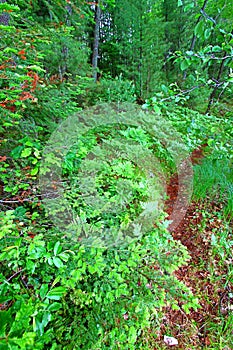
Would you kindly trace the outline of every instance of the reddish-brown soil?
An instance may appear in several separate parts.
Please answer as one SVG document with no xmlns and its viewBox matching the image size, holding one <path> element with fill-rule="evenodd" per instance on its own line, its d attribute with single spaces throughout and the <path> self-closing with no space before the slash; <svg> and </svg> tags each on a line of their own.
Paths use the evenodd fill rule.
<svg viewBox="0 0 233 350">
<path fill-rule="evenodd" d="M 176 338 L 179 344 L 171 347 L 177 349 L 207 349 L 214 339 L 212 334 L 210 335 L 209 324 L 219 322 L 219 318 L 227 314 L 227 296 L 225 282 L 222 276 L 224 271 L 218 269 L 218 261 L 211 258 L 211 236 L 214 230 L 221 228 L 223 224 L 216 214 L 222 209 L 217 204 L 206 201 L 206 203 L 193 203 L 189 206 L 183 220 L 171 232 L 175 240 L 179 240 L 187 248 L 191 258 L 187 265 L 179 269 L 175 274 L 178 279 L 186 284 L 198 298 L 201 307 L 197 311 L 191 310 L 190 314 L 186 314 L 182 309 L 175 311 L 170 308 L 166 309 L 162 324 L 160 329 L 159 336 L 156 340 L 156 347 L 153 349 L 165 349 L 170 347 L 165 344 L 163 340 L 164 335 L 172 336 Z M 178 176 L 174 175 L 171 179 L 167 187 L 167 192 L 168 198 L 166 202 L 166 211 L 170 217 L 179 191 L 179 185 Z M 204 145 L 192 153 L 191 158 L 193 164 L 199 163 L 203 157 L 206 145 Z M 228 284 L 227 288 L 231 288 Z M 213 272 L 215 277 L 213 279 Z"/>
</svg>

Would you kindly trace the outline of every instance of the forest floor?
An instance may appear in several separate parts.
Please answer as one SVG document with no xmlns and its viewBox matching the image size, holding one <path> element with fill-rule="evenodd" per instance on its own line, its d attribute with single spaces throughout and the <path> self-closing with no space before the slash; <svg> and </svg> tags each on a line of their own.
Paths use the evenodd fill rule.
<svg viewBox="0 0 233 350">
<path fill-rule="evenodd" d="M 154 350 L 168 349 L 169 348 L 190 350 L 193 349 L 216 349 L 232 350 L 233 347 L 224 346 L 225 341 L 221 338 L 227 323 L 227 318 L 229 311 L 229 305 L 232 300 L 229 300 L 229 295 L 232 295 L 233 289 L 232 285 L 226 281 L 227 271 L 226 265 L 219 263 L 219 258 L 212 255 L 211 239 L 212 233 L 224 228 L 224 223 L 218 214 L 221 210 L 221 204 L 208 200 L 200 202 L 193 202 L 189 207 L 184 218 L 175 229 L 171 232 L 174 239 L 182 242 L 187 248 L 191 258 L 187 265 L 180 268 L 175 274 L 178 279 L 186 284 L 198 298 L 201 307 L 196 311 L 192 310 L 188 315 L 180 309 L 175 311 L 170 308 L 166 308 L 165 312 Z M 177 174 L 169 182 L 167 193 L 169 198 L 166 203 L 167 213 L 171 214 L 174 203 L 178 193 L 178 186 L 179 186 Z M 204 147 L 194 151 L 191 157 L 193 164 L 201 162 L 204 155 Z M 178 345 L 169 346 L 164 343 L 164 335 L 176 338 Z M 233 340 L 233 332 L 231 329 L 232 338 Z"/>
</svg>

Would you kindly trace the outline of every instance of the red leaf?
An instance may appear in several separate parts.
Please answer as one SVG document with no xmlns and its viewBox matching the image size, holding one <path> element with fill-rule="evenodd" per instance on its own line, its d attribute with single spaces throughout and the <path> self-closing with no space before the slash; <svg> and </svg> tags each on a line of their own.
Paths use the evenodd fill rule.
<svg viewBox="0 0 233 350">
<path fill-rule="evenodd" d="M 22 101 L 29 99 L 33 99 L 34 97 L 29 93 L 31 92 L 22 92 L 21 96 L 18 98 Z"/>
<path fill-rule="evenodd" d="M 6 156 L 0 156 L 0 162 L 5 162 L 7 158 Z"/>
<path fill-rule="evenodd" d="M 23 49 L 19 51 L 18 54 L 19 55 L 25 55 L 25 49 Z"/>
</svg>

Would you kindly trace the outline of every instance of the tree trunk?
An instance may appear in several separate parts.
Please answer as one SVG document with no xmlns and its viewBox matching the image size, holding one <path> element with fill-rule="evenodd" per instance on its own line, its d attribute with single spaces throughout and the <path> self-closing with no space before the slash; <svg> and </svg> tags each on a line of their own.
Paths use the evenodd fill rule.
<svg viewBox="0 0 233 350">
<path fill-rule="evenodd" d="M 209 113 L 211 107 L 214 101 L 215 96 L 218 89 L 223 83 L 220 82 L 220 81 L 224 68 L 225 61 L 227 60 L 227 56 L 226 58 L 223 58 L 220 66 L 219 69 L 217 77 L 215 80 L 216 82 L 214 87 L 209 97 L 209 100 L 207 108 L 205 114 Z M 226 51 L 223 53 L 223 57 L 228 55 Z M 231 32 L 231 35 L 233 35 L 233 29 Z"/>
<path fill-rule="evenodd" d="M 94 82 L 97 82 L 97 74 L 98 66 L 99 48 L 100 30 L 101 12 L 100 4 L 100 0 L 99 0 L 96 5 L 95 12 L 95 24 L 94 35 L 93 54 L 92 58 L 93 76 Z"/>
<path fill-rule="evenodd" d="M 211 107 L 214 101 L 215 96 L 218 89 L 222 84 L 220 81 L 224 68 L 225 61 L 227 60 L 227 57 L 225 59 L 224 57 L 221 63 L 218 71 L 218 75 L 216 79 L 215 80 L 216 82 L 214 87 L 210 95 L 209 100 L 209 101 L 205 114 L 209 113 Z M 227 54 L 227 52 L 225 50 L 223 53 L 223 57 L 228 55 Z M 231 35 L 233 35 L 233 29 L 231 32 Z"/>
<path fill-rule="evenodd" d="M 59 66 L 59 76 L 61 81 L 63 81 L 64 77 L 67 81 L 68 79 L 68 70 L 67 63 L 69 56 L 69 50 L 67 46 L 65 44 L 62 48 L 62 61 L 60 65 Z M 65 8 L 66 10 L 65 23 L 67 27 L 71 26 L 72 7 L 70 5 L 66 5 Z"/>
<path fill-rule="evenodd" d="M 202 13 L 205 9 L 207 5 L 208 0 L 205 0 L 203 5 L 200 11 L 201 13 L 198 18 L 195 24 L 195 28 L 200 21 L 201 21 L 202 17 Z M 192 51 L 194 50 L 195 45 L 197 37 L 194 33 L 189 50 Z M 187 76 L 187 71 L 185 71 L 183 75 L 183 80 L 185 80 Z"/>
<path fill-rule="evenodd" d="M 227 59 L 223 59 L 219 68 L 218 75 L 216 79 L 216 82 L 214 87 L 209 97 L 209 100 L 207 108 L 205 114 L 209 113 L 211 107 L 214 101 L 215 96 L 218 89 L 221 84 L 220 81 L 221 76 L 223 72 L 225 60 Z"/>
<path fill-rule="evenodd" d="M 143 30 L 142 26 L 143 26 L 142 20 L 143 22 L 142 11 L 142 6 L 140 6 L 140 12 L 139 35 L 139 62 L 138 66 L 139 80 L 139 97 L 142 98 L 143 92 L 142 70 L 143 58 L 143 51 L 142 47 L 143 43 L 142 44 L 143 36 Z"/>
</svg>

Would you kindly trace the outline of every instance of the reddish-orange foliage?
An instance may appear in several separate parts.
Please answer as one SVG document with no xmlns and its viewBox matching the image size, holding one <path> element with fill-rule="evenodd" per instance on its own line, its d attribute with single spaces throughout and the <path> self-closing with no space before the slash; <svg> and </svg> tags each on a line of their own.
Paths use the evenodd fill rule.
<svg viewBox="0 0 233 350">
<path fill-rule="evenodd" d="M 7 156 L 0 156 L 0 162 L 5 162 L 7 158 L 5 157 Z"/>
<path fill-rule="evenodd" d="M 37 73 L 32 71 L 28 71 L 30 72 L 27 72 L 27 76 L 31 78 L 30 81 L 25 81 L 23 85 L 20 87 L 24 90 L 28 89 L 31 91 L 22 91 L 18 99 L 16 99 L 0 101 L 0 105 L 1 107 L 11 111 L 11 112 L 15 112 L 16 110 L 15 102 L 19 101 L 17 100 L 23 101 L 29 99 L 31 99 L 35 101 L 35 97 L 30 93 L 36 90 L 39 79 L 39 77 Z M 5 62 L 5 63 L 0 66 L 0 69 L 4 69 L 8 67 L 8 61 Z M 25 50 L 24 49 L 20 51 L 17 54 L 22 55 L 21 58 L 24 57 Z"/>
</svg>

